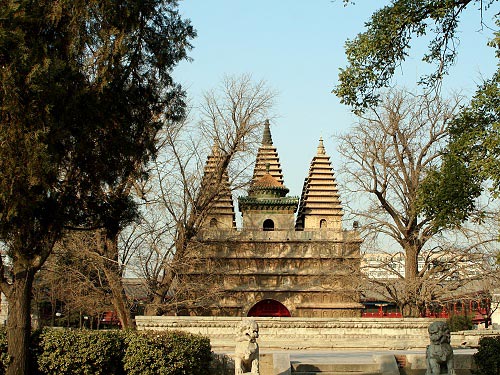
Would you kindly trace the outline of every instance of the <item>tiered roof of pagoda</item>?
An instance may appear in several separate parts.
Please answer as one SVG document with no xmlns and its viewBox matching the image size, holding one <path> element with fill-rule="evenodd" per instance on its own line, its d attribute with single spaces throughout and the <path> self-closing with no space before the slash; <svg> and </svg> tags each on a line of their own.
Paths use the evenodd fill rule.
<svg viewBox="0 0 500 375">
<path fill-rule="evenodd" d="M 253 176 L 247 196 L 238 198 L 240 210 L 253 209 L 261 210 L 271 206 L 275 209 L 282 209 L 295 211 L 298 204 L 298 197 L 286 197 L 289 189 L 284 186 L 282 171 L 276 147 L 273 146 L 269 121 L 266 121 L 261 145 L 258 151 Z"/>
<path fill-rule="evenodd" d="M 336 182 L 330 160 L 330 157 L 326 154 L 322 139 L 320 139 L 316 154 L 311 162 L 308 175 L 304 182 L 303 188 L 298 211 L 296 225 L 297 229 L 317 229 L 318 226 L 307 228 L 306 217 L 310 218 L 315 217 L 328 219 L 328 221 L 340 222 L 342 220 L 343 212 Z"/>
<path fill-rule="evenodd" d="M 252 181 L 253 184 L 263 177 L 268 172 L 272 176 L 283 186 L 283 178 L 282 171 L 276 147 L 273 146 L 273 143 L 270 130 L 270 125 L 268 120 L 266 120 L 261 146 L 259 147 L 256 159 Z"/>
<path fill-rule="evenodd" d="M 217 182 L 220 171 L 222 158 L 219 150 L 216 146 L 212 146 L 212 153 L 208 156 L 204 170 L 204 174 L 202 184 L 202 194 L 215 194 L 215 198 L 213 198 L 207 219 L 208 220 L 216 219 L 218 226 L 236 228 L 235 212 L 232 195 L 230 187 L 229 177 L 226 170 L 223 171 L 218 186 Z M 213 188 L 215 191 L 211 192 Z"/>
<path fill-rule="evenodd" d="M 286 194 L 290 191 L 288 189 L 269 173 L 267 173 L 254 183 L 252 185 L 249 190 L 248 196 L 244 197 L 239 197 L 238 201 L 240 210 L 253 209 L 264 209 L 271 206 L 275 208 L 295 211 L 298 204 L 298 197 L 287 197 Z"/>
</svg>

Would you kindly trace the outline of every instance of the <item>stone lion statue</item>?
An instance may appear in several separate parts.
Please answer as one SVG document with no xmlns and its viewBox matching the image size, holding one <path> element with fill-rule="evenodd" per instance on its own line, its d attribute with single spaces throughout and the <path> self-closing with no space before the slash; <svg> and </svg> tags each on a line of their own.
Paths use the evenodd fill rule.
<svg viewBox="0 0 500 375">
<path fill-rule="evenodd" d="M 426 364 L 427 368 L 426 375 L 437 375 L 441 374 L 441 367 L 446 366 L 447 372 L 448 375 L 455 375 L 454 365 L 453 350 L 450 344 L 450 331 L 446 322 L 441 321 L 437 321 L 430 324 L 428 330 L 431 344 L 427 346 L 426 355 Z"/>
<path fill-rule="evenodd" d="M 256 375 L 260 374 L 259 369 L 259 348 L 257 342 L 259 328 L 257 323 L 253 320 L 248 320 L 244 319 L 240 324 L 236 340 L 235 355 L 235 375 L 249 374 Z"/>
</svg>

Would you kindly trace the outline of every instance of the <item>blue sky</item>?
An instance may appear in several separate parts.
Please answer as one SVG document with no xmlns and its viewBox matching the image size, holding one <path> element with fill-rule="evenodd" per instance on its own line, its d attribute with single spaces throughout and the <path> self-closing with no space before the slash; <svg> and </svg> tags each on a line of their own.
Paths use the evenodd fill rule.
<svg viewBox="0 0 500 375">
<path fill-rule="evenodd" d="M 331 156 L 335 170 L 343 163 L 337 156 L 334 135 L 348 131 L 354 119 L 350 112 L 331 91 L 337 82 L 338 69 L 347 65 L 343 49 L 346 39 L 353 38 L 360 32 L 373 11 L 388 2 L 359 0 L 345 8 L 341 0 L 315 0 L 311 1 L 287 0 L 186 0 L 179 3 L 182 15 L 190 19 L 198 34 L 190 55 L 195 60 L 181 63 L 174 73 L 174 77 L 185 87 L 194 104 L 198 103 L 202 92 L 217 86 L 223 76 L 250 73 L 255 80 L 265 80 L 278 94 L 275 110 L 277 117 L 271 128 L 274 144 L 278 149 L 286 186 L 290 189 L 290 195 L 300 195 L 302 185 L 320 137 L 324 138 L 327 153 Z M 482 76 L 489 77 L 497 67 L 493 49 L 485 46 L 492 33 L 488 28 L 481 28 L 479 11 L 472 9 L 463 15 L 460 30 L 459 58 L 445 82 L 446 90 L 459 90 L 468 95 L 473 93 Z M 426 67 L 420 60 L 425 44 L 417 43 L 414 52 L 403 66 L 396 79 L 407 87 L 412 87 Z M 494 9 L 484 14 L 484 21 L 492 28 L 491 14 L 499 9 Z"/>
</svg>

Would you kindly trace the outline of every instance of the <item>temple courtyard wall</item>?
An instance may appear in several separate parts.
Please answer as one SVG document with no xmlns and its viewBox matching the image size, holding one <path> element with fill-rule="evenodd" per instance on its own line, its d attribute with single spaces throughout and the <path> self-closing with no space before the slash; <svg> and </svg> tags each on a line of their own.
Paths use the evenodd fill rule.
<svg viewBox="0 0 500 375">
<path fill-rule="evenodd" d="M 388 350 L 423 349 L 430 343 L 427 328 L 434 319 L 418 318 L 397 318 L 385 319 L 353 318 L 273 318 L 252 318 L 259 323 L 259 345 L 262 350 Z M 231 352 L 234 348 L 237 329 L 243 317 L 207 317 L 191 316 L 187 317 L 163 316 L 136 316 L 136 325 L 139 330 L 178 330 L 197 334 L 201 334 L 210 338 L 213 350 L 217 352 Z"/>
</svg>

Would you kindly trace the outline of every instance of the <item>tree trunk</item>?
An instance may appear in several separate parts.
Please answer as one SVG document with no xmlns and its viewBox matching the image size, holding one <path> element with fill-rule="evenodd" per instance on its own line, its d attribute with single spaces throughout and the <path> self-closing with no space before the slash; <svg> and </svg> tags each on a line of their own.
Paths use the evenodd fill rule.
<svg viewBox="0 0 500 375">
<path fill-rule="evenodd" d="M 161 297 L 155 295 L 152 301 L 145 306 L 144 313 L 145 316 L 159 316 L 162 314 L 161 309 L 159 306 Z"/>
<path fill-rule="evenodd" d="M 413 301 L 410 302 L 410 303 L 403 305 L 403 308 L 401 309 L 403 317 L 411 317 L 413 318 L 420 317 L 420 311 Z"/>
<path fill-rule="evenodd" d="M 166 289 L 161 287 L 157 292 L 150 303 L 147 304 L 144 311 L 144 315 L 149 316 L 158 316 L 162 315 L 163 311 L 162 306 L 164 298 L 163 296 L 164 294 L 162 290 L 162 289 Z"/>
<path fill-rule="evenodd" d="M 162 279 L 159 287 L 155 291 L 152 301 L 146 305 L 144 313 L 147 316 L 157 316 L 162 315 L 164 310 L 163 307 L 165 303 L 165 298 L 172 284 L 174 277 L 173 273 L 169 270 L 167 270 Z"/>
<path fill-rule="evenodd" d="M 20 272 L 14 275 L 13 282 L 7 297 L 9 304 L 9 310 L 7 324 L 8 353 L 10 360 L 6 374 L 9 375 L 26 375 L 30 373 L 29 362 L 29 348 L 31 329 L 31 320 L 30 316 L 31 308 L 31 296 L 32 288 L 35 272 L 28 269 L 28 271 Z"/>
<path fill-rule="evenodd" d="M 172 260 L 169 265 L 171 269 L 166 269 L 157 289 L 156 290 L 151 302 L 146 306 L 144 314 L 147 316 L 157 316 L 162 315 L 164 311 L 165 299 L 169 290 L 174 280 L 175 276 L 172 270 L 176 268 L 176 265 L 181 265 L 184 259 L 187 250 L 189 239 L 194 238 L 194 231 L 191 230 L 192 233 L 190 237 L 185 233 L 189 231 L 184 226 L 178 230 L 176 242 L 176 251 Z"/>
<path fill-rule="evenodd" d="M 418 276 L 418 258 L 419 250 L 412 242 L 405 247 L 405 253 L 406 257 L 405 262 L 404 298 L 406 302 L 403 307 L 402 311 L 403 317 L 419 317 L 420 313 L 417 302 L 421 287 L 421 281 Z"/>
<path fill-rule="evenodd" d="M 111 300 L 116 313 L 120 322 L 122 329 L 129 329 L 136 328 L 130 312 L 127 301 L 127 297 L 122 282 L 122 270 L 118 260 L 119 256 L 118 243 L 118 234 L 112 234 L 105 230 L 101 234 L 101 251 L 104 258 L 103 263 L 103 268 L 105 276 L 112 294 Z"/>
<path fill-rule="evenodd" d="M 127 298 L 125 293 L 121 279 L 121 273 L 116 271 L 115 267 L 106 267 L 110 265 L 108 263 L 104 270 L 112 295 L 111 301 L 120 321 L 120 323 L 123 329 L 130 329 L 135 327 L 127 302 Z"/>
</svg>

